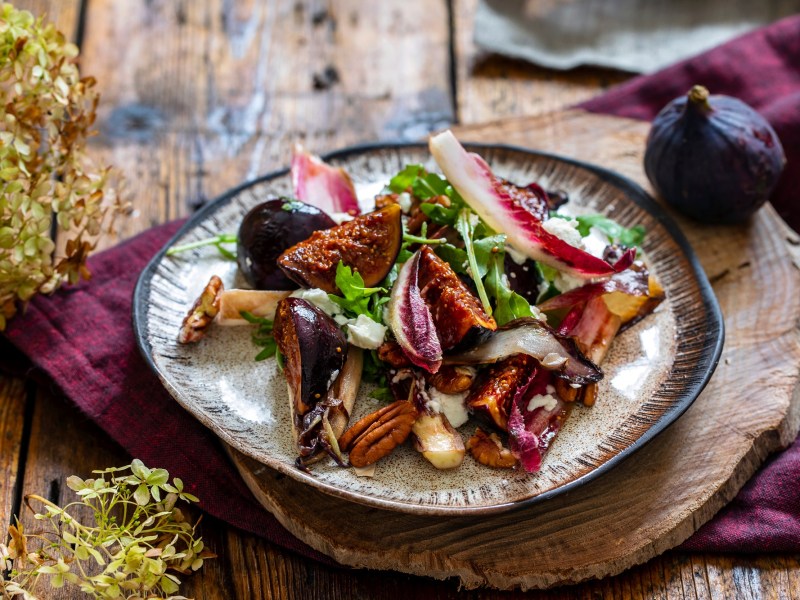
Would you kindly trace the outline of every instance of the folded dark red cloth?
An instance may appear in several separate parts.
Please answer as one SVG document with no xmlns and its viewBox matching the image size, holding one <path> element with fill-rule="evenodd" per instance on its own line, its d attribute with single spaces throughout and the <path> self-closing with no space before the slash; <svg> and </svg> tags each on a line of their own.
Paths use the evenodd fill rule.
<svg viewBox="0 0 800 600">
<path fill-rule="evenodd" d="M 590 111 L 646 120 L 651 120 L 670 100 L 686 93 L 694 84 L 703 84 L 713 93 L 738 97 L 760 112 L 774 127 L 780 138 L 787 157 L 787 165 L 771 202 L 794 230 L 800 231 L 800 99 L 800 16 L 793 16 L 745 35 L 696 57 L 674 65 L 650 76 L 637 77 L 579 106 Z M 741 552 L 798 551 L 800 546 L 800 440 L 768 462 L 731 503 L 684 544 L 685 549 Z"/>
<path fill-rule="evenodd" d="M 146 263 L 176 230 L 181 223 L 171 223 L 149 231 L 91 259 L 92 281 L 63 289 L 51 297 L 33 299 L 26 313 L 12 320 L 6 334 L 8 340 L 30 359 L 34 366 L 127 451 L 152 465 L 164 467 L 190 484 L 190 490 L 202 498 L 201 506 L 209 513 L 247 531 L 251 531 L 289 549 L 326 562 L 331 561 L 293 537 L 253 499 L 228 460 L 217 439 L 171 399 L 138 353 L 130 321 L 132 295 L 135 282 Z M 655 115 L 661 106 L 696 83 L 705 83 L 713 92 L 737 95 L 760 110 L 776 127 L 790 160 L 780 193 L 797 188 L 800 162 L 800 118 L 800 69 L 800 16 L 785 20 L 654 75 L 638 78 L 582 106 L 588 110 L 648 119 Z M 683 547 L 698 550 L 765 551 L 796 551 L 800 546 L 800 487 L 794 482 L 800 470 L 800 446 L 796 445 L 770 462 L 744 489 L 734 502 Z"/>
<path fill-rule="evenodd" d="M 31 361 L 33 368 L 50 380 L 87 415 L 134 457 L 140 458 L 147 465 L 164 468 L 184 481 L 191 492 L 201 498 L 200 506 L 209 513 L 240 528 L 257 534 L 284 547 L 331 564 L 331 559 L 315 551 L 293 536 L 269 513 L 258 504 L 238 475 L 217 438 L 174 401 L 140 355 L 133 333 L 131 322 L 133 289 L 144 266 L 179 228 L 182 222 L 173 222 L 150 230 L 90 259 L 91 281 L 64 288 L 51 297 L 35 297 L 25 312 L 12 320 L 6 332 L 7 339 Z"/>
</svg>

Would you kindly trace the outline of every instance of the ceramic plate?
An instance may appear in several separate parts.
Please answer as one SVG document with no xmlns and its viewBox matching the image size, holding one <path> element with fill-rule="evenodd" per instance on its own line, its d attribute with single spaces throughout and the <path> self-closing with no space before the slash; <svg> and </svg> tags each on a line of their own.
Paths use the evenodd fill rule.
<svg viewBox="0 0 800 600">
<path fill-rule="evenodd" d="M 558 157 L 504 146 L 471 146 L 487 160 L 497 174 L 519 184 L 537 181 L 547 189 L 566 190 L 572 204 L 609 215 L 625 226 L 644 225 L 647 231 L 644 247 L 651 268 L 666 290 L 667 298 L 653 314 L 617 337 L 603 367 L 604 373 L 595 407 L 576 406 L 537 474 L 488 469 L 467 456 L 459 470 L 438 472 L 407 443 L 378 464 L 374 478 L 359 477 L 350 469 L 339 468 L 327 459 L 313 466 L 311 475 L 296 469 L 285 380 L 272 360 L 256 363 L 249 327 L 217 327 L 198 345 L 180 346 L 175 339 L 183 316 L 212 274 L 220 275 L 227 287 L 244 287 L 235 265 L 208 247 L 170 257 L 162 250 L 142 273 L 134 295 L 134 327 L 144 356 L 175 399 L 225 442 L 266 465 L 328 493 L 372 506 L 414 513 L 455 515 L 469 513 L 490 513 L 555 496 L 603 474 L 663 430 L 688 408 L 708 381 L 718 361 L 723 341 L 723 322 L 716 300 L 703 272 L 683 235 L 647 194 L 633 182 L 601 168 Z M 236 232 L 242 216 L 255 204 L 293 191 L 287 169 L 236 188 L 195 214 L 168 244 L 185 243 L 225 232 Z M 352 177 L 360 198 L 369 200 L 407 163 L 422 163 L 436 170 L 425 145 L 382 145 L 341 150 L 326 157 L 332 164 L 343 166 Z M 363 388 L 352 418 L 357 419 L 379 407 Z M 466 440 L 475 427 L 467 425 L 460 429 Z"/>
</svg>

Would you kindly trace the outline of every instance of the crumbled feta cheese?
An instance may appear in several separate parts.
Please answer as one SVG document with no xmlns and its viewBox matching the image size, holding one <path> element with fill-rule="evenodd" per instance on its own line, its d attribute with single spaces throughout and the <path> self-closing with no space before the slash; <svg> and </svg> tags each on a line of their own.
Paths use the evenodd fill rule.
<svg viewBox="0 0 800 600">
<path fill-rule="evenodd" d="M 439 391 L 436 388 L 432 387 L 428 389 L 428 394 L 430 399 L 427 404 L 428 408 L 435 413 L 443 413 L 451 425 L 455 428 L 459 427 L 468 421 L 468 415 L 465 404 L 465 400 L 468 392 L 464 392 L 456 394 L 446 394 Z"/>
<path fill-rule="evenodd" d="M 584 279 L 559 271 L 552 282 L 554 286 L 559 292 L 564 293 L 582 286 L 587 282 Z"/>
<path fill-rule="evenodd" d="M 547 323 L 547 315 L 543 313 L 540 309 L 534 305 L 530 305 L 530 309 L 533 317 L 534 318 L 543 322 Z"/>
<path fill-rule="evenodd" d="M 354 219 L 355 215 L 351 215 L 350 213 L 344 212 L 331 212 L 330 215 L 331 219 L 338 224 L 340 224 Z"/>
<path fill-rule="evenodd" d="M 331 300 L 326 292 L 318 288 L 313 288 L 309 289 L 300 289 L 291 293 L 289 297 L 296 297 L 301 298 L 309 302 L 330 316 L 334 317 L 343 313 L 342 308 Z"/>
<path fill-rule="evenodd" d="M 553 410 L 557 405 L 557 400 L 551 393 L 535 395 L 531 398 L 527 406 L 527 410 L 531 412 L 539 408 L 543 408 L 547 411 Z"/>
<path fill-rule="evenodd" d="M 587 252 L 598 258 L 602 258 L 606 248 L 609 245 L 610 241 L 607 235 L 596 227 L 591 227 L 587 236 L 583 238 L 584 246 Z"/>
<path fill-rule="evenodd" d="M 550 233 L 576 248 L 584 249 L 583 240 L 577 229 L 578 224 L 577 220 L 554 217 L 548 219 L 542 223 L 543 228 Z"/>
<path fill-rule="evenodd" d="M 505 244 L 505 251 L 512 260 L 518 265 L 523 265 L 529 258 L 524 254 L 515 249 L 514 247 L 509 244 Z"/>
<path fill-rule="evenodd" d="M 383 342 L 388 328 L 365 315 L 361 314 L 354 320 L 352 319 L 347 322 L 347 336 L 348 342 L 358 347 L 366 349 L 377 349 Z"/>
<path fill-rule="evenodd" d="M 406 214 L 410 213 L 412 206 L 412 199 L 409 193 L 403 192 L 397 197 L 397 202 L 401 208 L 401 211 Z"/>
</svg>

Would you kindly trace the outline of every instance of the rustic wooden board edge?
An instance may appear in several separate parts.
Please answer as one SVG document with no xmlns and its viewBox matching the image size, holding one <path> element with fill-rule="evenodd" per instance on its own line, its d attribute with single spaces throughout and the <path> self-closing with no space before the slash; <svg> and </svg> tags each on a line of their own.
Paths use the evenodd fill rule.
<svg viewBox="0 0 800 600">
<path fill-rule="evenodd" d="M 447 560 L 431 551 L 414 552 L 405 550 L 405 562 L 375 547 L 356 552 L 353 547 L 336 539 L 334 530 L 323 532 L 313 527 L 286 508 L 283 501 L 284 495 L 297 493 L 296 489 L 284 490 L 281 482 L 294 487 L 292 480 L 281 476 L 232 448 L 227 447 L 232 460 L 244 481 L 256 498 L 287 530 L 310 546 L 344 565 L 355 568 L 389 570 L 443 580 L 456 578 L 466 590 L 486 586 L 504 590 L 519 589 L 523 590 L 551 588 L 616 575 L 632 567 L 646 562 L 683 543 L 722 508 L 732 500 L 768 456 L 786 447 L 800 431 L 800 384 L 794 389 L 787 414 L 776 429 L 765 430 L 754 439 L 752 447 L 731 470 L 731 477 L 670 531 L 653 541 L 612 560 L 599 563 L 588 563 L 582 568 L 562 572 L 538 573 L 521 578 L 484 570 L 471 570 L 468 566 L 432 568 L 432 565 L 445 565 Z M 329 497 L 332 503 L 347 503 L 341 499 Z"/>
</svg>

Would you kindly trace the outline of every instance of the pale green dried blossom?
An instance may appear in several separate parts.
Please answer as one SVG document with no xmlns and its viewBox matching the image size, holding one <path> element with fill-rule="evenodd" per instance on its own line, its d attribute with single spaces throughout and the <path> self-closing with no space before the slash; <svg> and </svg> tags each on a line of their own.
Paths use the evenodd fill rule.
<svg viewBox="0 0 800 600">
<path fill-rule="evenodd" d="M 0 331 L 19 306 L 38 293 L 50 293 L 65 281 L 73 283 L 90 276 L 85 262 L 102 232 L 110 230 L 115 215 L 124 208 L 110 184 L 111 169 L 94 165 L 85 153 L 86 139 L 91 134 L 98 98 L 92 77 L 81 78 L 76 62 L 78 49 L 50 24 L 8 4 L 0 5 Z M 58 245 L 50 237 L 54 215 L 58 226 Z"/>
<path fill-rule="evenodd" d="M 93 472 L 97 477 L 84 480 L 76 476 L 69 477 L 65 483 L 82 499 L 62 508 L 38 495 L 25 496 L 29 509 L 34 502 L 43 505 L 43 511 L 33 515 L 42 528 L 32 532 L 24 531 L 19 521 L 10 527 L 8 545 L 0 544 L 0 576 L 4 570 L 7 578 L 0 580 L 0 593 L 5 598 L 35 598 L 46 582 L 51 588 L 70 587 L 73 594 L 79 590 L 90 597 L 106 599 L 125 599 L 167 597 L 177 599 L 180 582 L 177 574 L 188 574 L 201 568 L 205 559 L 215 556 L 204 547 L 202 539 L 195 537 L 195 528 L 181 509 L 176 506 L 177 501 L 196 502 L 197 498 L 186 492 L 180 479 L 169 480 L 169 473 L 163 469 L 149 469 L 138 459 L 130 465 Z"/>
</svg>

